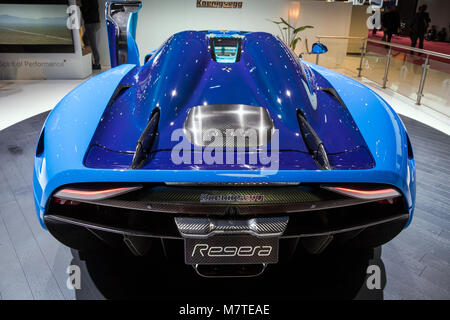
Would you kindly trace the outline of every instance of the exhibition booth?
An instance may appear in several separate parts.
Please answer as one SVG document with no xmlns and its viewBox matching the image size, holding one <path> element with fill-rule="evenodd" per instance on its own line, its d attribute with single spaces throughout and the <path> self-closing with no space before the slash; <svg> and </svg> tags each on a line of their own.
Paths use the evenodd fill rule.
<svg viewBox="0 0 450 320">
<path fill-rule="evenodd" d="M 52 299 L 59 300 L 148 299 L 169 301 L 175 295 L 181 301 L 224 303 L 224 299 L 266 301 L 316 299 L 449 299 L 450 208 L 447 182 L 450 176 L 450 41 L 447 34 L 449 1 L 442 0 L 327 0 L 256 0 L 228 1 L 178 0 L 107 1 L 103 0 L 0 0 L 0 257 L 0 299 Z M 170 305 L 179 316 L 193 315 L 199 310 Z M 255 307 L 262 316 L 271 314 L 269 309 Z"/>
<path fill-rule="evenodd" d="M 79 12 L 76 8 L 75 1 L 49 1 L 47 5 L 33 3 L 33 1 L 26 2 L 20 1 L 15 2 L 0 3 L 1 14 L 0 21 L 1 42 L 0 57 L 0 79 L 9 80 L 54 79 L 84 79 L 91 74 L 91 54 L 83 50 L 80 34 Z"/>
</svg>

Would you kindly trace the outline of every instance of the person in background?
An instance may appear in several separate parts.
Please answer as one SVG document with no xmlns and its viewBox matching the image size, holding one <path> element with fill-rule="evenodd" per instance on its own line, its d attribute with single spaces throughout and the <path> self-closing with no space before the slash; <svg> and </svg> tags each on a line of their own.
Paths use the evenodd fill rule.
<svg viewBox="0 0 450 320">
<path fill-rule="evenodd" d="M 391 9 L 390 7 L 384 15 L 383 22 L 382 21 L 383 26 L 383 30 L 384 32 L 382 40 L 383 41 L 391 42 L 392 36 L 393 34 L 397 34 L 400 26 L 400 16 L 395 6 L 391 7 Z"/>
<path fill-rule="evenodd" d="M 437 34 L 437 40 L 441 42 L 445 42 L 447 38 L 447 33 L 446 28 L 442 28 Z"/>
<path fill-rule="evenodd" d="M 381 16 L 381 22 L 383 33 L 382 41 L 386 41 L 387 33 L 387 29 L 390 22 L 390 8 L 385 8 L 384 11 Z"/>
<path fill-rule="evenodd" d="M 86 36 L 93 55 L 93 62 L 92 67 L 95 71 L 101 69 L 99 52 L 98 51 L 97 44 L 96 33 L 100 26 L 98 0 L 81 0 L 81 11 L 84 22 Z"/>
<path fill-rule="evenodd" d="M 419 10 L 414 16 L 410 24 L 411 30 L 410 36 L 411 40 L 411 47 L 415 47 L 418 39 L 419 39 L 419 48 L 423 50 L 423 45 L 425 33 L 428 28 L 428 24 L 432 21 L 431 20 L 427 11 L 427 5 L 422 5 Z M 412 56 L 414 53 L 412 50 L 411 52 Z"/>
<path fill-rule="evenodd" d="M 425 39 L 431 41 L 435 41 L 436 39 L 437 34 L 437 30 L 435 25 L 433 25 L 428 31 L 426 37 L 425 35 Z"/>
<path fill-rule="evenodd" d="M 374 27 L 372 30 L 372 34 L 374 37 L 377 33 L 377 29 Z"/>
</svg>

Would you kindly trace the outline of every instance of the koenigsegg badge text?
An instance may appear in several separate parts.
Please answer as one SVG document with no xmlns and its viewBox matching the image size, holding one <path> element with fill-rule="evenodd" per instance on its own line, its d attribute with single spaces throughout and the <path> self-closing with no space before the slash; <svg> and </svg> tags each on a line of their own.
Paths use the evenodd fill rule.
<svg viewBox="0 0 450 320">
<path fill-rule="evenodd" d="M 259 194 L 253 195 L 230 195 L 232 194 L 224 195 L 202 194 L 201 194 L 200 198 L 200 202 L 205 203 L 254 203 L 263 202 L 264 200 L 264 195 Z"/>
<path fill-rule="evenodd" d="M 207 1 L 197 0 L 196 3 L 196 7 L 199 8 L 230 8 L 241 9 L 244 2 L 240 1 Z"/>
</svg>

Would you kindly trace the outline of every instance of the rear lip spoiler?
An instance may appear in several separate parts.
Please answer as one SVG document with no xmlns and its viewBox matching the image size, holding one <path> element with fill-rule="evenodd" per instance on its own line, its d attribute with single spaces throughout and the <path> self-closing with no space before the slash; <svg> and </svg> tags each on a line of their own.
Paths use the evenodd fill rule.
<svg viewBox="0 0 450 320">
<path fill-rule="evenodd" d="M 155 202 L 120 200 L 122 199 L 109 199 L 106 197 L 102 199 L 82 199 L 71 196 L 69 197 L 65 196 L 64 200 L 78 201 L 95 205 L 142 211 L 176 214 L 194 214 L 207 215 L 207 214 L 220 216 L 224 215 L 228 206 L 217 204 L 205 205 L 207 204 L 179 203 L 170 203 L 162 201 Z M 332 200 L 287 204 L 276 203 L 272 204 L 256 205 L 234 205 L 239 211 L 240 215 L 269 214 L 286 214 L 298 212 L 312 211 L 336 208 L 357 205 L 376 201 L 376 199 L 346 198 L 347 199 Z"/>
</svg>

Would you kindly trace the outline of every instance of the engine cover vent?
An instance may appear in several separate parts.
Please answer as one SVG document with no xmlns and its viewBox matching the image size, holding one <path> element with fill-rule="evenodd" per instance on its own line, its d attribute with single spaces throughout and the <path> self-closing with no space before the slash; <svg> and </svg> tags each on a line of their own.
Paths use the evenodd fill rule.
<svg viewBox="0 0 450 320">
<path fill-rule="evenodd" d="M 235 148 L 252 148 L 264 146 L 270 142 L 275 131 L 273 121 L 266 108 L 239 104 L 217 104 L 215 105 L 198 106 L 191 108 L 184 123 L 184 133 L 193 144 L 197 146 L 218 148 L 216 147 Z"/>
</svg>

